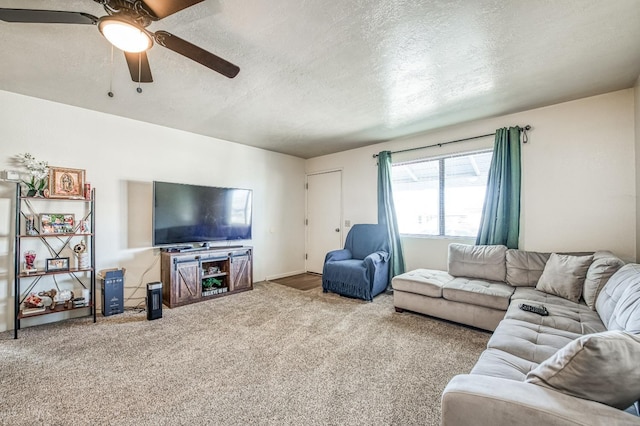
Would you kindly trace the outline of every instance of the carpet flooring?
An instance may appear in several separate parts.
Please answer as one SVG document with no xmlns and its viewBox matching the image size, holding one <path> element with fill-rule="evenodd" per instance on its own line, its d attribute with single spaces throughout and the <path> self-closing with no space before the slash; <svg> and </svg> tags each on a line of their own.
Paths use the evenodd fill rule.
<svg viewBox="0 0 640 426">
<path fill-rule="evenodd" d="M 261 282 L 251 291 L 173 309 L 164 308 L 162 319 L 147 322 L 145 313 L 130 311 L 111 317 L 100 317 L 95 325 L 87 318 L 22 329 L 18 340 L 12 340 L 12 332 L 0 333 L 0 423 L 8 425 L 249 425 L 439 425 L 441 393 L 448 381 L 456 374 L 469 372 L 489 339 L 488 333 L 414 314 L 394 312 L 391 295 L 381 294 L 370 303 L 323 293 L 320 287 L 304 292 L 274 283 Z"/>
</svg>

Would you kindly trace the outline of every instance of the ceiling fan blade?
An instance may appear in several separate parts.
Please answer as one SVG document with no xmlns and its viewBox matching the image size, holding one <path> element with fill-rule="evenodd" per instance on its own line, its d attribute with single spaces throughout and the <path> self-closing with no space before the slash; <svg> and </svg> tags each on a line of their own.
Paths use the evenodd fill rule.
<svg viewBox="0 0 640 426">
<path fill-rule="evenodd" d="M 239 67 L 203 49 L 172 34 L 165 31 L 158 31 L 154 34 L 154 38 L 157 43 L 173 51 L 197 62 L 229 78 L 234 78 L 240 71 Z"/>
<path fill-rule="evenodd" d="M 201 2 L 205 0 L 142 0 L 148 10 L 152 12 L 158 19 L 161 19 L 182 10 Z"/>
<path fill-rule="evenodd" d="M 97 24 L 98 18 L 92 15 L 86 13 L 78 12 L 48 10 L 18 9 L 0 8 L 0 20 L 8 22 L 27 23 L 52 23 L 75 24 Z"/>
<path fill-rule="evenodd" d="M 147 83 L 153 82 L 150 68 L 146 52 L 136 53 L 124 52 L 125 57 L 128 65 L 131 77 L 134 82 Z"/>
</svg>

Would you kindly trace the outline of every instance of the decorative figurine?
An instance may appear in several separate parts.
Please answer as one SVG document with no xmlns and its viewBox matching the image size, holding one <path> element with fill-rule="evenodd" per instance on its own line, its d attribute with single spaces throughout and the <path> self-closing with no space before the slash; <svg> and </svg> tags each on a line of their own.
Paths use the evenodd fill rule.
<svg viewBox="0 0 640 426">
<path fill-rule="evenodd" d="M 77 257 L 77 265 L 78 269 L 86 269 L 90 268 L 90 261 L 89 254 L 85 252 L 87 248 L 84 241 L 79 242 L 81 243 L 76 244 L 73 248 L 73 250 Z"/>
<path fill-rule="evenodd" d="M 64 304 L 64 309 L 69 309 L 72 305 L 72 301 L 75 297 L 73 291 L 67 290 L 61 290 L 54 294 L 53 299 L 54 304 Z M 50 291 L 55 293 L 55 288 Z"/>
<path fill-rule="evenodd" d="M 48 291 L 39 291 L 38 296 L 42 298 L 42 305 L 46 307 L 48 307 L 53 310 L 56 306 L 56 301 L 57 295 L 58 293 L 56 289 L 52 289 Z"/>
<path fill-rule="evenodd" d="M 89 221 L 87 220 L 82 220 L 81 222 L 80 220 L 79 232 L 82 233 L 88 233 L 92 232 L 90 230 Z"/>
</svg>

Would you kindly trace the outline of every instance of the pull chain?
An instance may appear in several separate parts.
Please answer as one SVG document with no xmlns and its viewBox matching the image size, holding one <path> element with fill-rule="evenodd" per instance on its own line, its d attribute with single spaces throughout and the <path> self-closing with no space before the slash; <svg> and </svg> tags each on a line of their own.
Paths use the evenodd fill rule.
<svg viewBox="0 0 640 426">
<path fill-rule="evenodd" d="M 140 51 L 138 59 L 138 86 L 136 90 L 138 93 L 142 93 L 141 82 L 141 57 L 142 53 Z"/>
<path fill-rule="evenodd" d="M 112 44 L 111 46 L 111 61 L 110 65 L 111 69 L 110 76 L 110 85 L 108 93 L 108 96 L 112 98 L 114 97 L 114 92 L 113 94 L 112 88 L 114 72 L 114 48 Z"/>
</svg>

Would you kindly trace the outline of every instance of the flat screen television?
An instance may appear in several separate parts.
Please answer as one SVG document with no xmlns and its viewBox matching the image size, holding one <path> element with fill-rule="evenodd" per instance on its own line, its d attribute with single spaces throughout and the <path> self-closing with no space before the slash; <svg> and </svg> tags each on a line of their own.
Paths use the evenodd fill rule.
<svg viewBox="0 0 640 426">
<path fill-rule="evenodd" d="M 209 242 L 233 240 L 247 240 L 252 238 L 252 191 L 247 189 L 225 188 L 153 181 L 153 246 L 177 245 L 188 243 Z"/>
</svg>

